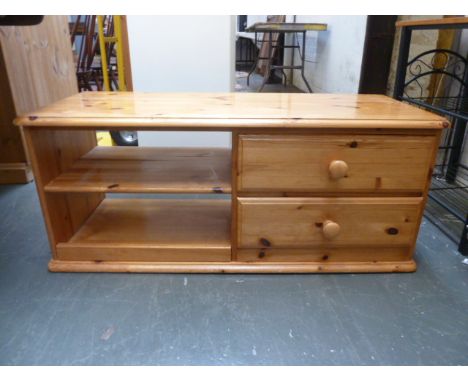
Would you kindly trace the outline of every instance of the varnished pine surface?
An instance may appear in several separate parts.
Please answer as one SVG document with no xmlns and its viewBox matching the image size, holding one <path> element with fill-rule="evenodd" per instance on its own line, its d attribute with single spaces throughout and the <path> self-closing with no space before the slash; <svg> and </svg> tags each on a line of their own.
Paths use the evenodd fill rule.
<svg viewBox="0 0 468 382">
<path fill-rule="evenodd" d="M 390 197 L 356 198 L 347 197 L 341 198 L 272 198 L 258 197 L 256 198 L 238 198 L 238 246 L 244 248 L 306 248 L 322 246 L 409 246 L 413 237 L 417 234 L 417 223 L 421 208 L 422 198 L 415 197 L 411 198 Z M 340 226 L 340 233 L 334 239 L 327 239 L 323 233 L 325 221 L 334 221 Z"/>
<path fill-rule="evenodd" d="M 221 248 L 230 249 L 230 201 L 226 200 L 130 199 L 104 199 L 90 217 L 68 243 L 90 245 L 98 244 L 105 245 L 112 244 L 117 245 L 122 244 L 175 247 L 202 248 Z"/>
<path fill-rule="evenodd" d="M 53 194 L 44 192 L 44 186 L 71 167 L 73 163 L 96 146 L 96 133 L 89 131 L 77 131 L 73 132 L 61 130 L 53 131 L 49 130 L 45 131 L 32 130 L 25 128 L 25 138 L 30 155 L 35 177 L 35 182 L 42 208 L 53 256 L 56 256 L 56 243 L 68 241 L 82 224 L 100 203 L 104 195 L 100 193 L 76 193 L 72 194 L 58 193 Z"/>
<path fill-rule="evenodd" d="M 448 127 L 446 120 L 439 116 L 381 95 L 328 94 L 256 93 L 144 93 L 122 92 L 83 92 L 57 102 L 52 105 L 18 118 L 15 123 L 22 126 L 65 127 L 76 129 L 82 127 L 93 127 L 123 129 L 133 128 L 142 130 L 161 129 L 220 130 L 259 128 L 317 128 L 321 127 L 364 128 L 392 127 L 405 129 L 410 128 L 437 128 Z"/>
<path fill-rule="evenodd" d="M 46 192 L 82 192 L 133 193 L 231 193 L 231 153 L 229 149 L 213 148 L 166 148 L 144 147 L 96 147 L 74 163 L 72 167 L 47 184 L 45 188 Z"/>
<path fill-rule="evenodd" d="M 104 262 L 51 260 L 49 263 L 49 270 L 53 272 L 114 272 L 137 273 L 357 273 L 412 272 L 416 271 L 416 263 L 412 260 L 407 261 L 385 262 L 348 262 L 329 264 L 324 264 L 320 262 L 315 262 L 306 263 L 302 262 L 282 263 L 270 263 L 260 264 L 244 262 L 221 263 L 213 262 L 188 262 L 184 263 L 164 262 L 159 263 L 141 262 Z"/>
<path fill-rule="evenodd" d="M 25 183 L 32 180 L 32 176 L 29 155 L 25 147 L 22 130 L 13 125 L 13 119 L 18 115 L 31 112 L 53 102 L 78 92 L 77 82 L 68 28 L 67 16 L 47 16 L 39 25 L 29 26 L 0 26 L 0 164 L 5 165 L 0 170 L 0 183 Z"/>
<path fill-rule="evenodd" d="M 246 32 L 291 32 L 314 31 L 323 31 L 327 30 L 327 24 L 319 23 L 297 23 L 275 22 L 257 22 L 245 29 Z"/>
<path fill-rule="evenodd" d="M 422 192 L 427 182 L 428 169 L 431 162 L 432 147 L 437 143 L 433 136 L 355 135 L 349 133 L 345 135 L 241 135 L 239 142 L 239 166 L 237 186 L 239 191 L 253 191 L 340 192 Z M 331 178 L 330 165 L 336 159 L 347 164 L 348 170 L 345 176 L 338 179 Z"/>
<path fill-rule="evenodd" d="M 67 179 L 54 192 L 46 192 L 43 196 L 51 206 L 45 210 L 54 253 L 50 268 L 54 271 L 190 272 L 345 272 L 414 271 L 415 265 L 406 250 L 417 233 L 417 218 L 421 213 L 421 198 L 397 198 L 394 187 L 388 201 L 377 197 L 361 198 L 359 203 L 340 198 L 345 204 L 336 207 L 337 198 L 314 199 L 266 198 L 263 189 L 256 190 L 256 198 L 242 198 L 239 210 L 237 203 L 238 175 L 237 154 L 247 164 L 257 161 L 256 154 L 248 158 L 242 156 L 237 145 L 237 135 L 320 136 L 311 149 L 323 146 L 320 141 L 328 136 L 340 145 L 338 134 L 344 137 L 354 136 L 358 145 L 365 146 L 366 135 L 375 135 L 375 142 L 387 143 L 388 136 L 435 136 L 440 128 L 449 126 L 443 118 L 382 96 L 285 94 L 181 94 L 93 93 L 89 92 L 69 98 L 17 121 L 25 123 L 29 145 L 33 147 L 35 170 L 40 176 L 38 186 L 42 193 L 63 175 L 75 171 L 74 167 L 91 148 L 84 140 L 78 147 L 68 136 L 97 128 L 148 130 L 192 130 L 233 131 L 232 175 L 234 188 L 231 201 L 119 199 L 105 200 L 94 210 L 100 202 L 101 192 L 122 186 L 111 177 L 99 184 L 102 174 L 121 171 L 122 164 L 127 175 L 118 180 L 126 186 L 113 192 L 140 192 L 146 183 L 156 192 L 181 176 L 181 182 L 171 192 L 192 184 L 186 177 L 191 171 L 170 175 L 167 171 L 153 177 L 144 169 L 144 179 L 132 179 L 128 174 L 136 162 L 142 162 L 143 151 L 115 166 L 112 160 L 120 161 L 118 156 L 109 161 L 107 170 L 95 166 L 96 158 L 92 158 L 83 178 Z M 333 245 L 344 249 L 331 253 L 332 260 L 320 258 L 320 249 L 331 246 L 308 228 L 318 229 L 327 220 L 334 220 L 343 228 Z M 385 248 L 386 252 L 382 259 L 370 252 L 355 252 L 364 247 Z M 252 260 L 265 245 L 272 250 L 265 257 L 272 261 Z M 299 167 L 301 153 L 289 170 L 307 174 L 307 169 Z M 75 189 L 75 180 L 87 191 L 86 187 L 96 187 L 94 192 L 67 192 Z M 194 183 L 198 193 L 201 185 L 207 178 L 203 176 Z M 344 158 L 349 161 L 349 176 L 353 176 L 354 159 Z M 410 190 L 403 184 L 402 192 L 422 191 L 420 185 Z M 175 161 L 168 152 L 157 160 L 169 159 L 169 165 Z M 285 192 L 283 183 L 274 192 Z M 388 157 L 404 155 L 395 150 Z M 330 152 L 329 160 L 341 160 Z M 270 156 L 267 164 L 277 159 L 276 155 Z M 266 176 L 260 183 L 261 189 L 268 180 Z M 298 251 L 307 248 L 318 249 L 311 252 Z M 236 252 L 239 243 L 246 248 Z M 309 186 L 298 189 L 310 192 Z M 297 252 L 284 252 L 296 247 Z M 353 246 L 353 253 L 344 250 Z M 322 192 L 331 192 L 326 186 Z"/>
<path fill-rule="evenodd" d="M 33 175 L 31 169 L 29 165 L 25 163 L 5 163 L 7 164 L 0 163 L 0 184 L 23 183 L 27 183 L 33 180 Z"/>
<path fill-rule="evenodd" d="M 396 22 L 396 27 L 419 26 L 443 25 L 468 24 L 468 17 L 446 17 L 448 18 L 428 19 L 406 20 Z"/>
<path fill-rule="evenodd" d="M 273 248 L 247 249 L 239 249 L 237 255 L 240 262 L 254 262 L 258 264 L 270 263 L 313 262 L 320 263 L 324 265 L 347 263 L 386 262 L 391 262 L 408 261 L 412 259 L 412 255 L 409 250 L 409 246 L 379 247 L 366 246 L 356 247 L 347 246 L 343 247 L 329 247 L 323 246 L 319 248 L 296 249 L 298 248 L 279 249 Z"/>
<path fill-rule="evenodd" d="M 230 231 L 230 200 L 172 200 L 150 199 L 105 199 L 73 237 L 67 242 L 57 243 L 55 259 L 62 261 L 122 262 L 177 262 L 198 261 L 209 262 L 216 261 L 229 262 L 231 258 Z"/>
</svg>

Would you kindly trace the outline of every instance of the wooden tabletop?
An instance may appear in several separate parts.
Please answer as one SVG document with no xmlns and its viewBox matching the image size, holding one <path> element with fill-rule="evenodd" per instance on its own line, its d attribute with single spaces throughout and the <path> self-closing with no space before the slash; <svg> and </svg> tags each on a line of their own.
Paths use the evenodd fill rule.
<svg viewBox="0 0 468 382">
<path fill-rule="evenodd" d="M 327 30 L 327 24 L 317 23 L 288 23 L 262 22 L 258 22 L 246 28 L 246 32 L 293 32 L 316 31 L 323 31 Z"/>
<path fill-rule="evenodd" d="M 468 17 L 446 17 L 448 18 L 428 19 L 402 20 L 395 23 L 397 27 L 420 26 L 444 25 L 449 25 L 468 24 Z"/>
<path fill-rule="evenodd" d="M 15 119 L 17 125 L 36 127 L 104 128 L 150 130 L 166 129 L 171 130 L 196 130 L 227 131 L 237 128 L 295 128 L 346 127 L 373 128 L 378 127 L 419 128 L 439 128 L 446 127 L 446 119 L 437 115 L 381 95 L 331 94 L 271 93 L 144 93 L 122 92 L 83 92 L 64 99 L 37 111 Z"/>
</svg>

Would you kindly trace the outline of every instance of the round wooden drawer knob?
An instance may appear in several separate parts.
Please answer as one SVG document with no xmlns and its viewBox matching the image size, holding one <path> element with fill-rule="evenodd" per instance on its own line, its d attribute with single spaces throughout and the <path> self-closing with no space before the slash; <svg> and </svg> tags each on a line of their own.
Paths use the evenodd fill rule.
<svg viewBox="0 0 468 382">
<path fill-rule="evenodd" d="M 340 232 L 340 228 L 339 224 L 330 220 L 326 220 L 323 224 L 323 234 L 326 239 L 330 240 L 338 236 Z"/>
<path fill-rule="evenodd" d="M 330 175 L 332 179 L 338 179 L 346 177 L 346 176 L 348 172 L 348 164 L 345 162 L 341 160 L 335 160 L 330 163 L 329 168 Z"/>
</svg>

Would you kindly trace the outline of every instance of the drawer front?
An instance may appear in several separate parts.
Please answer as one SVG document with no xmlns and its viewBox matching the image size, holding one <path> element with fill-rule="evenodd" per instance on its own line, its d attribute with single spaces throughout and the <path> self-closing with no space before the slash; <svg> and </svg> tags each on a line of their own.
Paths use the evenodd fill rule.
<svg viewBox="0 0 468 382">
<path fill-rule="evenodd" d="M 422 203 L 422 198 L 418 197 L 410 198 L 375 198 L 238 198 L 238 247 L 243 248 L 300 248 L 341 246 L 352 245 L 378 246 L 411 245 L 417 233 Z"/>
<path fill-rule="evenodd" d="M 344 136 L 330 135 L 302 136 L 267 136 L 241 135 L 239 143 L 238 191 L 327 192 L 355 191 L 360 192 L 419 192 L 423 191 L 428 177 L 433 148 L 436 142 L 434 136 L 349 135 Z"/>
</svg>

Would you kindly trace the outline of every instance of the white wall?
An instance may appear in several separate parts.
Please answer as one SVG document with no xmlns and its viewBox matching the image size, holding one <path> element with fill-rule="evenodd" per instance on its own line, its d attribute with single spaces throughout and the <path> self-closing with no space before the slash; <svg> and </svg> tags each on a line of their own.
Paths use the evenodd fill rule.
<svg viewBox="0 0 468 382">
<path fill-rule="evenodd" d="M 296 23 L 307 22 L 328 23 L 328 30 L 324 32 L 307 32 L 305 75 L 314 92 L 321 93 L 354 93 L 358 91 L 367 20 L 367 16 L 306 16 L 296 15 Z M 295 70 L 293 77 L 293 84 L 303 90 L 307 91 L 299 71 Z M 300 63 L 300 55 L 296 52 L 294 57 L 295 63 Z"/>
<path fill-rule="evenodd" d="M 247 26 L 249 27 L 256 23 L 261 22 L 266 22 L 267 20 L 267 15 L 247 15 Z"/>
<path fill-rule="evenodd" d="M 235 33 L 235 17 L 231 16 L 127 16 L 128 26 L 130 53 L 134 91 L 159 92 L 233 92 L 235 80 L 235 53 L 234 49 Z M 210 133 L 206 132 L 194 133 L 166 132 L 139 132 L 139 146 L 211 146 L 230 147 L 230 133 Z"/>
</svg>

